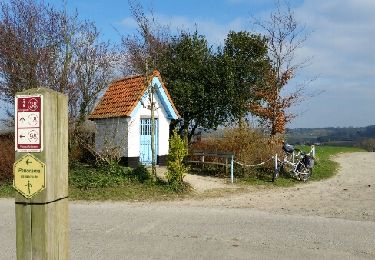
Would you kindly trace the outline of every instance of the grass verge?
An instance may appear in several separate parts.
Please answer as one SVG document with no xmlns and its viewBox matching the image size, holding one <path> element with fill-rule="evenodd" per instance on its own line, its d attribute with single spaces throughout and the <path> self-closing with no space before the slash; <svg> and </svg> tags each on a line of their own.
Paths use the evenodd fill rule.
<svg viewBox="0 0 375 260">
<path fill-rule="evenodd" d="M 134 170 L 124 167 L 116 165 L 112 165 L 104 167 L 94 167 L 79 163 L 70 166 L 69 173 L 69 198 L 72 200 L 89 200 L 102 201 L 106 200 L 127 201 L 147 201 L 168 200 L 182 198 L 186 196 L 190 193 L 190 187 L 186 186 L 177 191 L 164 181 L 160 180 L 153 182 L 148 178 L 149 175 L 146 168 L 140 167 Z M 14 197 L 15 190 L 10 183 L 4 183 L 0 185 L 0 197 Z"/>
<path fill-rule="evenodd" d="M 161 180 L 153 182 L 148 178 L 149 174 L 146 168 L 140 167 L 134 170 L 116 165 L 103 168 L 96 168 L 86 165 L 80 164 L 76 164 L 71 167 L 69 174 L 69 197 L 73 200 L 94 200 L 98 201 L 109 200 L 136 201 L 145 201 L 166 200 L 173 199 L 185 196 L 189 190 L 189 186 L 179 191 L 174 190 L 165 182 Z"/>
<path fill-rule="evenodd" d="M 150 183 L 146 184 L 139 184 L 134 183 L 130 184 L 124 184 L 120 186 L 115 187 L 95 188 L 91 188 L 84 190 L 74 187 L 70 187 L 69 192 L 69 196 L 71 200 L 86 200 L 103 201 L 107 200 L 118 201 L 153 201 L 170 200 L 184 197 L 187 194 L 183 192 L 176 192 L 163 185 Z"/>
<path fill-rule="evenodd" d="M 6 198 L 10 198 L 14 197 L 15 190 L 14 189 L 11 183 L 3 183 L 1 184 L 0 185 L 0 197 Z"/>
</svg>

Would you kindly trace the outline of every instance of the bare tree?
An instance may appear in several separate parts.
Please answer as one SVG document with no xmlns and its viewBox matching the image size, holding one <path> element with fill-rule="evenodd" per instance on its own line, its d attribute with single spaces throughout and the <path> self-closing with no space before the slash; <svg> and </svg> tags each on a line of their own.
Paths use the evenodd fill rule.
<svg viewBox="0 0 375 260">
<path fill-rule="evenodd" d="M 86 120 L 86 116 L 91 112 L 99 95 L 108 85 L 113 78 L 114 78 L 116 66 L 118 61 L 118 56 L 115 50 L 110 46 L 109 42 L 99 42 L 99 32 L 96 26 L 90 22 L 83 22 L 79 29 L 79 37 L 75 37 L 72 51 L 73 55 L 74 87 L 74 93 L 72 103 L 72 113 L 74 117 L 78 119 L 78 122 L 82 122 Z"/>
<path fill-rule="evenodd" d="M 65 39 L 65 35 L 61 34 L 63 27 L 67 25 L 65 13 L 57 11 L 47 5 L 30 0 L 23 1 L 19 0 L 11 0 L 9 4 L 5 2 L 0 3 L 1 12 L 0 29 L 0 81 L 1 99 L 8 102 L 13 103 L 13 98 L 15 93 L 31 87 L 44 86 L 65 91 L 67 81 L 56 75 L 56 66 L 61 56 L 61 50 L 66 43 Z"/>
<path fill-rule="evenodd" d="M 128 0 L 131 13 L 137 24 L 137 34 L 125 36 L 122 39 L 122 43 L 124 48 L 125 56 L 131 66 L 131 71 L 127 70 L 126 73 L 130 73 L 145 74 L 150 73 L 155 69 L 159 67 L 158 65 L 163 54 L 166 50 L 167 45 L 169 41 L 169 35 L 168 28 L 157 23 L 152 10 L 151 9 L 149 17 L 146 14 L 143 7 L 138 0 Z"/>
<path fill-rule="evenodd" d="M 265 76 L 262 85 L 255 91 L 255 95 L 261 102 L 250 104 L 250 109 L 252 113 L 260 117 L 263 121 L 270 129 L 271 136 L 285 132 L 286 123 L 290 122 L 295 116 L 286 110 L 303 99 L 303 90 L 305 86 L 303 85 L 293 92 L 283 97 L 281 92 L 296 75 L 298 71 L 308 63 L 308 59 L 298 62 L 296 58 L 296 51 L 302 47 L 308 36 L 306 29 L 297 22 L 294 14 L 287 2 L 276 1 L 276 10 L 270 14 L 269 20 L 255 20 L 255 24 L 263 30 L 268 40 L 268 53 L 270 60 L 270 67 Z"/>
<path fill-rule="evenodd" d="M 58 10 L 41 1 L 33 0 L 12 0 L 8 2 L 0 2 L 0 97 L 3 101 L 13 104 L 15 93 L 27 89 L 41 86 L 53 89 L 69 96 L 69 107 L 70 117 L 74 122 L 78 119 L 83 120 L 92 108 L 100 92 L 106 87 L 113 76 L 113 67 L 116 60 L 115 52 L 108 43 L 100 42 L 98 30 L 93 23 L 80 21 L 77 14 L 68 15 L 66 9 Z"/>
<path fill-rule="evenodd" d="M 153 71 L 157 68 L 163 53 L 165 52 L 168 41 L 168 36 L 167 29 L 157 23 L 151 10 L 151 16 L 149 17 L 145 14 L 143 6 L 136 0 L 128 0 L 132 15 L 138 26 L 138 34 L 131 36 L 123 37 L 122 42 L 125 49 L 126 56 L 129 60 L 129 62 L 132 66 L 133 72 L 145 75 L 145 85 L 148 86 L 148 94 L 150 106 L 149 108 L 151 112 L 151 143 L 152 165 L 152 179 L 156 181 L 156 162 L 155 139 L 155 109 L 156 109 L 154 96 L 156 91 L 155 87 L 151 83 L 151 76 Z"/>
</svg>

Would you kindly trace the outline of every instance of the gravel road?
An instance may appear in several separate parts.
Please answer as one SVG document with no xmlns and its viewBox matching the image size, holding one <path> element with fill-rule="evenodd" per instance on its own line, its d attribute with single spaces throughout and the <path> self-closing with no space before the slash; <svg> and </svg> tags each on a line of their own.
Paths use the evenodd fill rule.
<svg viewBox="0 0 375 260">
<path fill-rule="evenodd" d="M 172 204 L 208 207 L 243 208 L 253 208 L 273 213 L 288 214 L 295 214 L 309 216 L 320 216 L 356 220 L 362 220 L 375 221 L 375 153 L 357 152 L 359 153 L 343 153 L 333 159 L 341 165 L 338 174 L 332 178 L 323 181 L 302 183 L 294 187 L 289 188 L 267 189 L 262 189 L 250 187 L 248 192 L 241 194 L 233 194 L 226 197 L 222 197 L 199 200 L 187 200 L 179 202 L 169 202 L 164 204 Z"/>
<path fill-rule="evenodd" d="M 375 153 L 354 153 L 340 155 L 335 159 L 342 165 L 339 174 L 329 180 L 299 185 L 293 188 L 272 190 L 254 190 L 245 194 L 232 194 L 228 197 L 194 200 L 190 199 L 181 201 L 145 203 L 105 202 L 76 202 L 70 203 L 71 259 L 223 259 L 375 259 Z M 0 199 L 0 259 L 15 259 L 15 244 L 14 201 L 9 199 Z"/>
</svg>

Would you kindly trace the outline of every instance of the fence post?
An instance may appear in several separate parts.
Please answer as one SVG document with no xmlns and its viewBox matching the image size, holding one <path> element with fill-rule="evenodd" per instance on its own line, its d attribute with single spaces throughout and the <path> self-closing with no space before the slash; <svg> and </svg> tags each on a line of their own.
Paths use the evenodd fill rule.
<svg viewBox="0 0 375 260">
<path fill-rule="evenodd" d="M 278 166 L 278 156 L 279 155 L 275 154 L 274 159 L 274 166 L 275 176 L 277 176 Z"/>
<path fill-rule="evenodd" d="M 232 155 L 231 158 L 231 183 L 235 182 L 234 181 L 234 155 Z"/>
<path fill-rule="evenodd" d="M 35 88 L 16 94 L 15 111 L 15 145 L 16 150 L 15 155 L 16 161 L 14 165 L 14 186 L 17 191 L 15 195 L 16 236 L 17 260 L 48 259 L 60 259 L 64 260 L 69 258 L 68 249 L 68 129 L 68 115 L 67 96 L 45 88 Z"/>
<path fill-rule="evenodd" d="M 227 175 L 228 171 L 228 157 L 225 157 L 225 175 Z"/>
<path fill-rule="evenodd" d="M 311 145 L 311 149 L 312 155 L 315 159 L 315 145 Z"/>
<path fill-rule="evenodd" d="M 204 167 L 205 157 L 204 153 L 201 157 L 201 168 L 203 171 Z"/>
</svg>

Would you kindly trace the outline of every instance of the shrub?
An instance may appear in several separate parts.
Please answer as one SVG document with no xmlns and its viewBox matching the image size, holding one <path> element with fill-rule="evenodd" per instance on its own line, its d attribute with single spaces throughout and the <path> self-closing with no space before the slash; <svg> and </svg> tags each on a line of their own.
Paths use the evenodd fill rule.
<svg viewBox="0 0 375 260">
<path fill-rule="evenodd" d="M 137 168 L 135 168 L 132 172 L 132 177 L 141 183 L 143 183 L 148 180 L 151 178 L 149 177 L 151 177 L 149 172 L 145 166 L 141 164 L 139 164 Z"/>
<path fill-rule="evenodd" d="M 91 188 L 98 188 L 115 187 L 120 186 L 131 179 L 131 169 L 118 165 L 111 165 L 104 167 L 97 167 L 95 168 L 89 165 L 85 165 L 80 163 L 72 163 L 70 168 L 69 177 L 69 184 L 74 187 L 85 190 Z"/>
<path fill-rule="evenodd" d="M 366 139 L 362 141 L 361 140 L 360 147 L 361 147 L 370 152 L 374 152 L 375 150 L 375 139 L 373 138 L 369 138 L 367 139 Z"/>
<path fill-rule="evenodd" d="M 13 178 L 13 165 L 15 160 L 14 141 L 14 134 L 12 133 L 8 133 L 10 134 L 6 134 L 0 135 L 0 147 L 1 145 L 0 154 L 0 185 L 1 183 L 10 182 Z"/>
<path fill-rule="evenodd" d="M 107 165 L 95 166 L 90 165 L 77 162 L 73 162 L 70 164 L 69 177 L 69 185 L 80 189 L 85 190 L 92 188 L 103 188 L 116 187 L 133 182 L 143 183 L 150 179 L 150 175 L 149 172 L 144 165 L 140 165 L 134 169 L 122 166 L 115 162 L 113 162 Z"/>
<path fill-rule="evenodd" d="M 91 165 L 95 165 L 97 161 L 95 157 L 90 150 L 89 150 L 85 147 L 78 145 L 71 145 L 69 148 L 69 162 L 72 163 L 77 162 L 86 163 Z"/>
<path fill-rule="evenodd" d="M 184 165 L 183 160 L 187 153 L 187 145 L 185 141 L 177 134 L 177 131 L 173 131 L 173 133 L 169 141 L 169 152 L 167 162 L 167 169 L 166 178 L 169 184 L 173 189 L 178 190 L 183 188 L 183 179 L 188 171 L 188 167 Z"/>
<path fill-rule="evenodd" d="M 69 161 L 74 163 L 75 162 L 81 162 L 93 165 L 97 162 L 95 155 L 94 134 L 94 130 L 89 127 L 91 126 L 87 123 L 80 126 L 74 127 L 74 124 L 71 125 L 69 129 Z"/>
<path fill-rule="evenodd" d="M 262 168 L 267 171 L 273 168 L 273 160 L 270 160 L 275 153 L 281 154 L 281 140 L 271 138 L 258 130 L 247 127 L 243 127 L 239 128 L 233 128 L 225 130 L 222 137 L 211 138 L 203 139 L 199 142 L 192 144 L 190 148 L 193 151 L 227 152 L 235 152 L 235 161 L 248 165 L 254 165 L 263 162 L 267 162 Z M 245 167 L 241 168 L 237 167 L 237 174 L 240 172 L 244 174 L 252 174 L 259 173 L 260 167 Z"/>
</svg>

